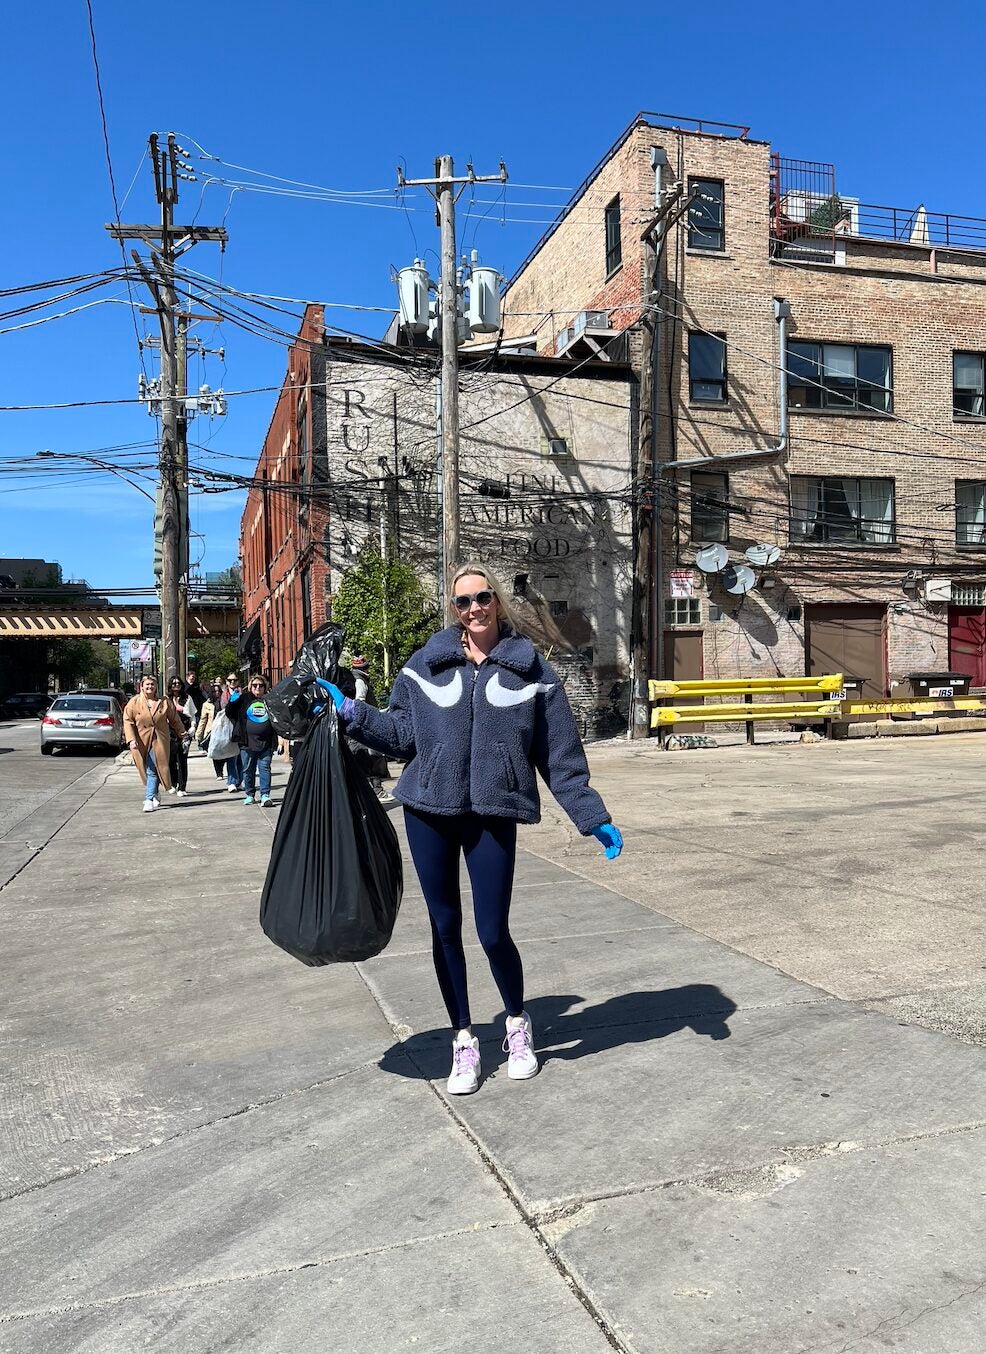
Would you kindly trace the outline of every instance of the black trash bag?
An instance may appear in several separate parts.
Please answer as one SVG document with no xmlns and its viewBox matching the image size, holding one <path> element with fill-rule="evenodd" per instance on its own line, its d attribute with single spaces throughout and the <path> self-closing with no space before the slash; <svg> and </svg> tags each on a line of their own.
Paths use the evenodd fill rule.
<svg viewBox="0 0 986 1354">
<path fill-rule="evenodd" d="M 266 702 L 272 725 L 281 737 L 294 741 L 302 740 L 314 724 L 316 707 L 327 699 L 314 682 L 318 677 L 339 685 L 345 695 L 355 696 L 355 684 L 349 671 L 338 667 L 345 633 L 342 627 L 332 622 L 326 622 L 304 643 L 295 655 L 291 675 L 283 679 L 269 692 Z"/>
<path fill-rule="evenodd" d="M 385 811 L 342 738 L 334 705 L 330 702 L 316 718 L 296 758 L 279 816 L 261 902 L 260 921 L 265 934 L 276 944 L 308 966 L 361 961 L 379 954 L 390 940 L 398 916 L 403 886 L 402 860 L 397 835 Z"/>
</svg>

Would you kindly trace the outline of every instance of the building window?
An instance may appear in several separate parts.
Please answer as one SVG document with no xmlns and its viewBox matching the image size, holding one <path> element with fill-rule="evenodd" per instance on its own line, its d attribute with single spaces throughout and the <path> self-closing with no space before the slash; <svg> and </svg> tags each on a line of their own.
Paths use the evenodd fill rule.
<svg viewBox="0 0 986 1354">
<path fill-rule="evenodd" d="M 791 408 L 870 411 L 888 413 L 892 411 L 891 348 L 883 346 L 798 342 L 788 344 L 788 403 Z"/>
<path fill-rule="evenodd" d="M 956 481 L 956 544 L 966 546 L 986 546 L 986 481 Z"/>
<path fill-rule="evenodd" d="M 706 403 L 724 403 L 727 397 L 726 345 L 724 335 L 694 332 L 689 333 L 689 393 L 691 401 Z"/>
<path fill-rule="evenodd" d="M 688 211 L 688 248 L 722 252 L 725 248 L 724 225 L 724 184 L 723 180 L 690 177 L 688 181 L 688 192 L 700 194 L 691 204 Z"/>
<path fill-rule="evenodd" d="M 890 479 L 791 476 L 791 543 L 834 543 L 841 542 L 883 545 L 894 543 L 895 537 L 894 482 Z"/>
<path fill-rule="evenodd" d="M 958 417 L 983 417 L 986 412 L 984 408 L 984 358 L 982 354 L 955 351 L 953 355 L 953 414 Z"/>
<path fill-rule="evenodd" d="M 310 576 L 310 569 L 305 569 L 301 575 L 302 640 L 307 640 L 312 633 L 311 583 Z"/>
<path fill-rule="evenodd" d="M 727 475 L 702 472 L 691 472 L 691 538 L 693 543 L 728 543 L 729 537 L 728 498 L 728 479 Z"/>
<path fill-rule="evenodd" d="M 666 598 L 665 603 L 665 624 L 670 625 L 699 625 L 701 621 L 701 600 L 697 598 Z"/>
<path fill-rule="evenodd" d="M 618 194 L 605 208 L 606 271 L 607 276 L 620 267 L 622 262 L 621 233 L 621 218 L 620 199 Z"/>
</svg>

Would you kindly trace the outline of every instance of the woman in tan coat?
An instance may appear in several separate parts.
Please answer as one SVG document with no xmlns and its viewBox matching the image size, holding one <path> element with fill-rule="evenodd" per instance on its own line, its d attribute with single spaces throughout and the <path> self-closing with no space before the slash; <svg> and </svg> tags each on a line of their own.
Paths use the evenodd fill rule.
<svg viewBox="0 0 986 1354">
<path fill-rule="evenodd" d="M 159 782 L 166 790 L 170 788 L 169 761 L 171 730 L 180 738 L 185 736 L 185 731 L 170 701 L 165 698 L 159 699 L 157 682 L 154 677 L 146 676 L 140 682 L 140 693 L 129 701 L 124 711 L 124 731 L 136 765 L 146 788 L 143 812 L 151 812 L 159 807 L 158 790 Z"/>
</svg>

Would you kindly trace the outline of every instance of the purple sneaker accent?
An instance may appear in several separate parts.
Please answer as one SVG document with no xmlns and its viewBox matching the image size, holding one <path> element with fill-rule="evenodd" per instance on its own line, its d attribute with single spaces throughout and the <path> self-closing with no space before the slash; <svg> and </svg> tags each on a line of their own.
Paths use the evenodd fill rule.
<svg viewBox="0 0 986 1354">
<path fill-rule="evenodd" d="M 480 1059 L 479 1051 L 469 1044 L 455 1044 L 453 1051 L 453 1076 L 465 1075 L 479 1067 Z"/>
</svg>

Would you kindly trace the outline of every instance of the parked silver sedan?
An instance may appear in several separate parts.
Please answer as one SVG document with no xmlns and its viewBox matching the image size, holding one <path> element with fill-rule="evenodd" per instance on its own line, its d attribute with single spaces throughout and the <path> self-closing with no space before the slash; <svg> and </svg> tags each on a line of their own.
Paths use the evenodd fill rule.
<svg viewBox="0 0 986 1354">
<path fill-rule="evenodd" d="M 57 747 L 76 745 L 102 746 L 116 753 L 120 750 L 123 740 L 122 712 L 118 702 L 111 697 L 102 695 L 68 694 L 55 698 L 41 722 L 41 754 L 50 756 Z"/>
</svg>

